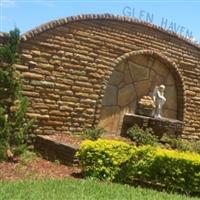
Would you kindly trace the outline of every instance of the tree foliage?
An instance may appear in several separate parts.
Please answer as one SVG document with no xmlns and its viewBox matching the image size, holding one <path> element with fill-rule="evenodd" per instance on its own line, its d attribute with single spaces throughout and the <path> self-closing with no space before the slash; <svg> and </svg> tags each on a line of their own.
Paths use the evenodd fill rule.
<svg viewBox="0 0 200 200">
<path fill-rule="evenodd" d="M 33 120 L 29 120 L 26 116 L 26 112 L 28 107 L 28 102 L 27 98 L 22 95 L 22 85 L 20 80 L 19 75 L 16 71 L 13 64 L 16 62 L 17 56 L 17 52 L 20 39 L 20 30 L 16 28 L 12 31 L 10 31 L 9 37 L 7 42 L 4 46 L 0 47 L 0 65 L 1 63 L 0 70 L 0 160 L 5 159 L 12 157 L 22 152 L 26 145 L 26 140 L 28 132 L 28 129 L 32 126 Z"/>
</svg>

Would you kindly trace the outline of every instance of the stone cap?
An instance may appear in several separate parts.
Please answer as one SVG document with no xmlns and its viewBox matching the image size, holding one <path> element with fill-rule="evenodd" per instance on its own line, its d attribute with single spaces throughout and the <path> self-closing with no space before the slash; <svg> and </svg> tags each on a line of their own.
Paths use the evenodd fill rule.
<svg viewBox="0 0 200 200">
<path fill-rule="evenodd" d="M 5 32 L 0 32 L 0 37 L 5 37 L 6 39 L 9 35 L 9 33 Z"/>
<path fill-rule="evenodd" d="M 21 35 L 21 40 L 24 41 L 28 40 L 41 33 L 59 26 L 70 23 L 78 21 L 91 20 L 106 20 L 104 19 L 111 20 L 125 22 L 127 22 L 144 26 L 144 27 L 153 29 L 163 33 L 168 34 L 173 37 L 178 39 L 184 41 L 185 43 L 197 48 L 198 50 L 200 49 L 200 45 L 196 43 L 181 35 L 169 30 L 167 30 L 157 25 L 151 24 L 144 21 L 128 17 L 106 13 L 104 14 L 86 14 L 74 16 L 67 17 L 51 21 L 47 23 L 45 23 L 35 28 L 28 31 Z M 5 32 L 0 32 L 0 38 L 7 38 L 10 34 Z"/>
<path fill-rule="evenodd" d="M 21 35 L 22 42 L 32 38 L 37 35 L 41 33 L 59 26 L 70 23 L 78 21 L 91 20 L 111 20 L 115 21 L 126 22 L 141 25 L 147 28 L 150 28 L 158 31 L 162 33 L 167 34 L 175 38 L 185 42 L 185 43 L 197 48 L 198 50 L 200 49 L 200 45 L 196 43 L 181 35 L 169 30 L 165 30 L 165 29 L 159 26 L 152 24 L 148 23 L 144 21 L 128 17 L 118 15 L 108 14 L 110 13 L 107 13 L 103 14 L 86 14 L 68 17 L 55 20 L 49 22 L 41 25 Z"/>
<path fill-rule="evenodd" d="M 0 32 L 0 45 L 5 44 L 8 38 L 9 34 L 9 33 L 4 32 Z"/>
<path fill-rule="evenodd" d="M 171 123 L 176 123 L 184 126 L 184 122 L 176 119 L 161 117 L 162 118 L 157 118 L 146 116 L 136 114 L 128 113 L 124 115 L 126 116 L 130 116 L 131 118 L 131 116 L 140 118 L 145 119 L 147 120 L 152 119 L 156 121 L 166 122 Z"/>
<path fill-rule="evenodd" d="M 91 20 L 106 20 L 104 19 L 111 20 L 125 22 L 127 22 L 144 26 L 144 27 L 153 29 L 158 31 L 169 35 L 180 40 L 184 41 L 185 43 L 197 48 L 199 51 L 200 49 L 200 45 L 196 43 L 181 35 L 169 30 L 165 30 L 165 29 L 157 25 L 151 24 L 144 21 L 128 17 L 117 15 L 110 14 L 106 13 L 107 14 L 88 14 L 73 16 L 68 17 L 55 20 L 43 24 L 35 28 L 28 31 L 21 35 L 21 40 L 24 41 L 30 39 L 39 34 L 54 28 L 66 24 L 78 21 Z M 5 38 L 6 39 L 9 35 L 9 33 L 4 32 L 0 32 L 0 39 Z"/>
</svg>

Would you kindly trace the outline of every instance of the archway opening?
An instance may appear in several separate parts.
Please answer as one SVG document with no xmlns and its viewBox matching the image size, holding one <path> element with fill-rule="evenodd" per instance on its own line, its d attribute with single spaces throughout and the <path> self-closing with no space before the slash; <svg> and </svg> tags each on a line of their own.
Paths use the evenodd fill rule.
<svg viewBox="0 0 200 200">
<path fill-rule="evenodd" d="M 151 96 L 156 85 L 157 86 L 163 84 L 166 86 L 165 95 L 167 100 L 163 108 L 162 115 L 164 117 L 174 119 L 180 119 L 181 114 L 177 106 L 179 103 L 181 104 L 178 92 L 179 87 L 177 83 L 177 75 L 174 75 L 174 71 L 169 63 L 165 62 L 160 58 L 156 56 L 143 54 L 144 55 L 133 55 L 124 60 L 117 65 L 114 70 L 107 85 L 102 102 L 102 105 L 100 114 L 100 118 L 98 126 L 104 128 L 108 133 L 115 134 L 119 134 L 121 129 L 123 118 L 126 113 L 135 113 L 137 108 L 137 104 L 141 97 L 147 95 Z"/>
</svg>

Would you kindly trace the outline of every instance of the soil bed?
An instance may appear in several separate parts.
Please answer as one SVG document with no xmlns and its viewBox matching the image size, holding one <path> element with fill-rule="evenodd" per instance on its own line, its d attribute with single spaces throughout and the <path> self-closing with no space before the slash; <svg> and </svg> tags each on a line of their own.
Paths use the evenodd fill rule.
<svg viewBox="0 0 200 200">
<path fill-rule="evenodd" d="M 80 168 L 72 165 L 71 166 L 67 166 L 63 164 L 59 163 L 59 161 L 53 162 L 47 160 L 35 155 L 30 161 L 26 162 L 24 162 L 21 158 L 17 158 L 17 162 L 16 163 L 12 162 L 4 162 L 0 163 L 0 181 L 9 180 L 17 180 L 30 179 L 51 178 L 61 179 L 70 178 L 80 178 L 81 176 L 81 172 Z M 42 136 L 45 138 L 55 142 L 55 143 L 62 144 L 66 144 L 74 146 L 79 147 L 80 143 L 86 139 L 81 135 L 75 135 L 59 134 L 55 134 L 57 135 L 46 136 Z M 104 139 L 123 141 L 129 143 L 133 143 L 128 139 L 120 136 L 112 135 L 108 135 L 101 137 Z"/>
<path fill-rule="evenodd" d="M 4 181 L 7 180 L 11 181 L 16 180 L 32 179 L 49 178 L 57 179 L 74 178 L 80 178 L 80 171 L 81 171 L 78 167 L 62 165 L 62 164 L 54 162 L 51 162 L 41 158 L 42 157 L 35 156 L 32 160 L 26 163 L 25 163 L 19 159 L 20 160 L 16 163 L 8 162 L 4 162 L 0 163 L 0 181 Z"/>
</svg>

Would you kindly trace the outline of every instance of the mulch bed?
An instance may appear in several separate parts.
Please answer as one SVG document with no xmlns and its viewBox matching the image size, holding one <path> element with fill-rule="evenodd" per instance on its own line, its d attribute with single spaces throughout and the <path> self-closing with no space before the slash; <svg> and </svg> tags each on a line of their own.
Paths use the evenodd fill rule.
<svg viewBox="0 0 200 200">
<path fill-rule="evenodd" d="M 19 157 L 16 162 L 4 162 L 0 163 L 0 181 L 10 180 L 8 181 L 17 180 L 31 179 L 50 178 L 60 179 L 71 178 L 81 178 L 81 171 L 79 167 L 73 166 L 67 166 L 56 162 L 52 162 L 44 159 L 38 156 L 35 157 L 30 161 L 26 163 L 21 162 Z M 45 136 L 46 137 L 54 141 L 62 143 L 74 145 L 79 146 L 81 142 L 86 138 L 82 137 L 84 136 L 78 135 L 56 134 L 55 135 Z M 107 135 L 102 137 L 103 138 L 107 139 L 123 141 L 129 143 L 133 143 L 128 139 L 120 136 L 112 135 Z"/>
<path fill-rule="evenodd" d="M 81 171 L 78 167 L 62 165 L 63 164 L 48 161 L 39 157 L 37 157 L 27 163 L 25 163 L 18 161 L 17 163 L 9 162 L 4 162 L 0 163 L 0 181 L 5 180 L 10 180 L 8 181 L 17 180 L 31 179 L 52 178 L 58 179 L 73 178 L 79 178 L 81 177 L 80 172 Z"/>
</svg>

